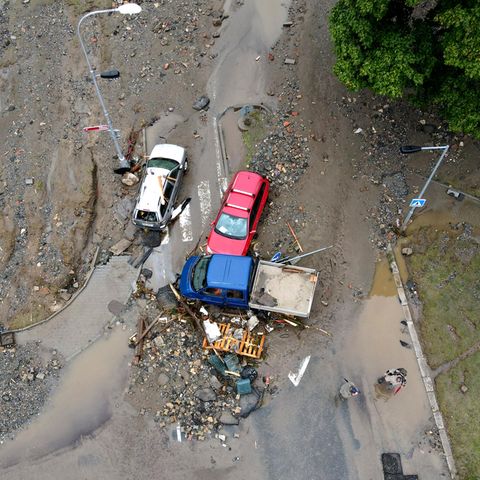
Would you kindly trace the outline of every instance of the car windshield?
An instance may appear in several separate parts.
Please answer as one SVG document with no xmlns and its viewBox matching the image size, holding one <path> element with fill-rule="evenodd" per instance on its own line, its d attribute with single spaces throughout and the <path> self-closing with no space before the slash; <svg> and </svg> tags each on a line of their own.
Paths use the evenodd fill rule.
<svg viewBox="0 0 480 480">
<path fill-rule="evenodd" d="M 172 170 L 180 165 L 177 161 L 171 159 L 161 158 L 153 158 L 155 159 L 150 159 L 147 164 L 147 168 L 161 168 L 167 170 Z"/>
<path fill-rule="evenodd" d="M 136 217 L 139 220 L 149 222 L 157 222 L 158 220 L 157 216 L 155 212 L 146 211 L 142 210 L 138 210 Z"/>
<path fill-rule="evenodd" d="M 194 290 L 198 291 L 206 286 L 206 281 L 208 265 L 211 259 L 211 256 L 203 256 L 198 260 L 193 269 L 192 276 L 192 286 Z"/>
<path fill-rule="evenodd" d="M 243 218 L 234 216 L 226 213 L 222 213 L 215 227 L 215 232 L 226 237 L 234 239 L 242 239 L 246 238 L 247 234 L 247 218 Z"/>
</svg>

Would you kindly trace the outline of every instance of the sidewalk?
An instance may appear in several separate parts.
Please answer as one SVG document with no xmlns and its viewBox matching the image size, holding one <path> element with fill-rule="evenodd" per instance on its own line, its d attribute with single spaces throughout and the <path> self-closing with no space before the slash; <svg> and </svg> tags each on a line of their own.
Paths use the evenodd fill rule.
<svg viewBox="0 0 480 480">
<path fill-rule="evenodd" d="M 128 256 L 112 257 L 107 264 L 96 267 L 86 287 L 72 303 L 50 320 L 40 325 L 16 334 L 17 342 L 22 343 L 41 340 L 42 345 L 47 348 L 57 350 L 68 360 L 94 342 L 102 332 L 105 326 L 113 317 L 108 308 L 110 303 L 114 300 L 123 304 L 128 300 L 138 274 L 137 270 L 128 264 Z"/>
</svg>

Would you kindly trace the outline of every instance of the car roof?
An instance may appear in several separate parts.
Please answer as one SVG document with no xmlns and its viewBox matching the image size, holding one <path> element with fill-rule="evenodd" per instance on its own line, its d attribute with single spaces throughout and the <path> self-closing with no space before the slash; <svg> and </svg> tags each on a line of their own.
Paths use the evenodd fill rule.
<svg viewBox="0 0 480 480">
<path fill-rule="evenodd" d="M 212 256 L 209 266 L 207 276 L 207 284 L 213 288 L 224 288 L 236 290 L 244 289 L 248 283 L 253 262 L 252 257 L 216 254 Z"/>
<path fill-rule="evenodd" d="M 185 155 L 185 149 L 179 146 L 171 144 L 156 144 L 153 148 L 149 157 L 150 159 L 155 158 L 166 158 L 175 160 L 180 163 Z"/>
<path fill-rule="evenodd" d="M 140 210 L 157 212 L 160 199 L 161 188 L 161 184 L 165 185 L 165 179 L 170 171 L 169 169 L 157 168 L 147 168 L 146 176 L 145 177 L 140 188 L 139 199 L 136 208 Z"/>
<path fill-rule="evenodd" d="M 264 180 L 262 176 L 256 173 L 248 171 L 240 171 L 235 176 L 231 184 L 231 189 L 225 204 L 223 211 L 230 214 L 241 217 L 247 217 L 254 203 L 257 194 Z"/>
</svg>

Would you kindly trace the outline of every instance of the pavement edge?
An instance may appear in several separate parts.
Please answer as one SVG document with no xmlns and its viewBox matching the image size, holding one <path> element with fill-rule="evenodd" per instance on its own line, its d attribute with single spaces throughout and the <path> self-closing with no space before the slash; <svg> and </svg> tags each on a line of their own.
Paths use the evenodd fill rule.
<svg viewBox="0 0 480 480">
<path fill-rule="evenodd" d="M 390 267 L 395 283 L 397 290 L 398 298 L 401 304 L 405 320 L 407 324 L 411 340 L 421 375 L 425 388 L 435 422 L 438 430 L 448 468 L 452 479 L 456 479 L 456 469 L 449 438 L 444 423 L 442 414 L 440 412 L 434 389 L 434 383 L 430 375 L 430 370 L 427 362 L 422 350 L 413 320 L 408 302 L 395 257 L 395 253 L 390 243 L 387 246 L 387 253 Z"/>
</svg>

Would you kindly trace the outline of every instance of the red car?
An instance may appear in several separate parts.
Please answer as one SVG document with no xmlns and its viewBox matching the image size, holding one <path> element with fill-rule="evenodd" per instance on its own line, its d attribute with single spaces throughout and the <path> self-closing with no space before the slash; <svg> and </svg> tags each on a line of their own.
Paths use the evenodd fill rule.
<svg viewBox="0 0 480 480">
<path fill-rule="evenodd" d="M 207 241 L 207 252 L 234 255 L 246 255 L 257 228 L 258 223 L 267 200 L 269 188 L 269 181 L 257 173 L 246 171 L 239 171 L 234 177 L 225 193 L 221 208 L 215 220 Z"/>
</svg>

